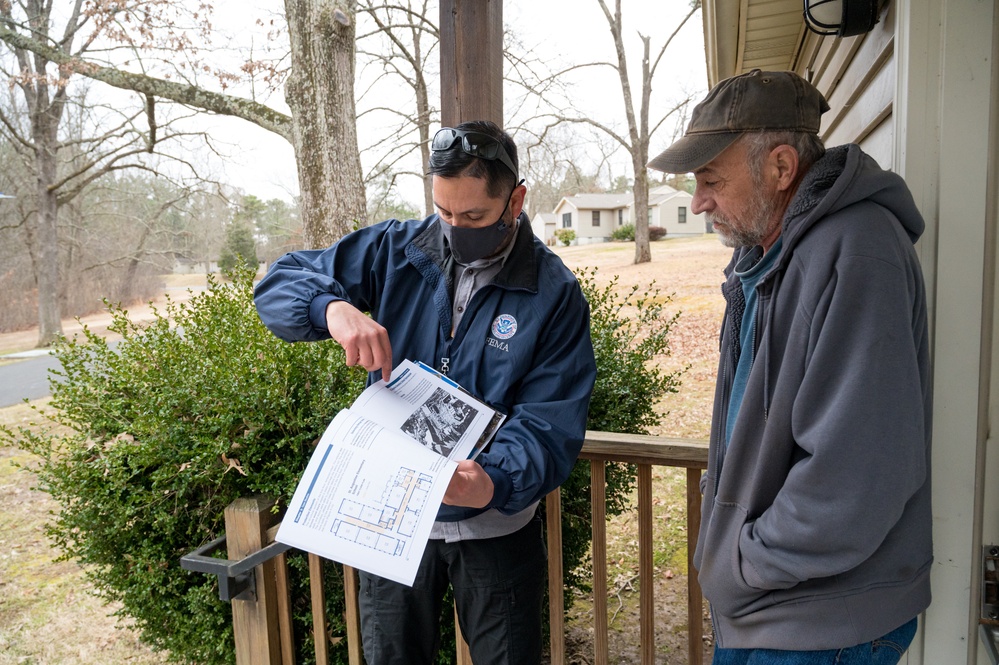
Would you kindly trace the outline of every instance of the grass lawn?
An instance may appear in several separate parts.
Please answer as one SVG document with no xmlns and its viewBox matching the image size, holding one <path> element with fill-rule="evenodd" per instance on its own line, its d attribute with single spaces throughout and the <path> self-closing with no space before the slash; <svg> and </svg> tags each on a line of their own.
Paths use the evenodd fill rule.
<svg viewBox="0 0 999 665">
<path fill-rule="evenodd" d="M 119 620 L 109 615 L 115 610 L 91 593 L 92 586 L 75 561 L 58 561 L 58 554 L 45 534 L 45 526 L 57 504 L 46 494 L 35 488 L 36 477 L 29 470 L 33 460 L 29 454 L 16 449 L 0 447 L 0 665 L 28 664 L 49 665 L 128 663 L 142 664 L 163 663 L 167 660 L 139 643 L 135 632 L 125 629 Z M 26 404 L 0 409 L 0 424 L 11 427 L 26 426 L 39 418 Z M 35 403 L 44 406 L 48 398 Z"/>
</svg>

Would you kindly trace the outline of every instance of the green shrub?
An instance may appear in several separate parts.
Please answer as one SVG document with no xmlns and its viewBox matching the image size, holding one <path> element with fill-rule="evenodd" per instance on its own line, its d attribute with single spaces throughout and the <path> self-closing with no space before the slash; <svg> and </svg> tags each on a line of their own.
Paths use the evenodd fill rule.
<svg viewBox="0 0 999 665">
<path fill-rule="evenodd" d="M 648 434 L 650 428 L 658 424 L 661 417 L 656 408 L 662 397 L 679 391 L 683 369 L 666 373 L 656 361 L 670 354 L 668 334 L 680 315 L 664 316 L 665 307 L 671 300 L 652 285 L 644 290 L 634 285 L 623 299 L 618 294 L 618 277 L 601 288 L 595 282 L 596 269 L 584 269 L 576 273 L 591 309 L 591 333 L 597 365 L 597 376 L 589 407 L 587 430 L 640 434 Z M 566 609 L 571 605 L 572 589 L 590 590 L 589 549 L 591 535 L 590 462 L 582 459 L 575 466 L 561 493 Z M 627 508 L 635 471 L 630 465 L 608 464 L 606 470 L 606 510 L 608 517 L 619 514 Z"/>
<path fill-rule="evenodd" d="M 252 302 L 252 270 L 234 272 L 231 285 L 210 278 L 208 290 L 184 304 L 171 303 L 148 325 L 133 323 L 124 309 L 109 307 L 114 320 L 109 329 L 124 338 L 115 348 L 86 328 L 82 340 L 63 340 L 54 350 L 63 367 L 52 384 L 52 406 L 42 414 L 49 422 L 41 429 L 0 430 L 0 442 L 13 443 L 37 455 L 39 485 L 61 505 L 47 531 L 66 558 L 79 560 L 102 597 L 121 603 L 119 614 L 133 618 L 143 640 L 178 661 L 212 664 L 233 663 L 234 655 L 230 604 L 218 600 L 216 578 L 179 569 L 180 557 L 224 533 L 223 511 L 235 498 L 260 493 L 288 502 L 316 441 L 336 412 L 353 401 L 363 387 L 365 372 L 345 367 L 341 347 L 331 342 L 288 345 L 262 327 Z M 656 402 L 679 386 L 679 372 L 663 373 L 652 360 L 668 351 L 668 332 L 677 317 L 664 318 L 658 291 L 639 293 L 636 287 L 622 300 L 615 296 L 616 282 L 600 289 L 585 270 L 578 279 L 590 304 L 598 374 L 587 423 L 588 429 L 645 434 L 657 421 Z M 589 586 L 585 569 L 591 530 L 588 462 L 578 462 L 562 491 L 566 601 Z M 289 559 L 298 663 L 314 663 L 305 556 L 291 551 Z M 328 564 L 324 581 L 331 634 L 344 635 L 341 567 Z M 608 514 L 618 514 L 626 507 L 634 472 L 625 466 L 610 466 L 607 473 Z M 453 614 L 445 605 L 441 663 L 453 660 Z M 346 662 L 345 642 L 331 653 L 333 662 Z"/>
<path fill-rule="evenodd" d="M 657 226 L 649 226 L 649 241 L 655 241 L 659 240 L 663 238 L 667 235 L 667 230 L 665 227 Z"/>
<path fill-rule="evenodd" d="M 83 341 L 62 341 L 54 350 L 63 367 L 52 384 L 51 422 L 45 433 L 0 431 L 0 440 L 13 440 L 42 458 L 37 472 L 41 486 L 62 506 L 48 530 L 65 559 L 78 559 L 102 597 L 122 603 L 120 614 L 133 617 L 143 640 L 155 648 L 169 650 L 174 660 L 203 663 L 232 663 L 234 658 L 230 605 L 219 600 L 216 578 L 179 569 L 180 557 L 224 532 L 223 510 L 233 499 L 257 493 L 290 498 L 316 439 L 337 411 L 352 402 L 363 386 L 365 372 L 345 367 L 341 349 L 336 343 L 287 344 L 263 328 L 252 304 L 252 271 L 243 269 L 229 286 L 210 279 L 209 289 L 186 304 L 171 304 L 146 327 L 129 321 L 127 311 L 112 306 L 112 330 L 124 338 L 115 348 L 87 329 Z M 306 607 L 295 607 L 297 642 L 302 648 L 297 663 L 313 660 L 303 654 L 311 645 Z M 328 595 L 332 634 L 343 634 L 341 590 Z M 290 557 L 292 581 L 306 599 L 303 556 Z M 336 567 L 328 566 L 330 591 L 338 585 Z"/>
<path fill-rule="evenodd" d="M 575 230 L 563 228 L 564 229 L 555 229 L 554 234 L 555 238 L 564 246 L 569 246 L 576 238 Z"/>
<path fill-rule="evenodd" d="M 633 242 L 635 239 L 635 229 L 633 224 L 626 224 L 619 227 L 614 230 L 611 235 L 611 239 L 615 241 L 629 241 Z"/>
<path fill-rule="evenodd" d="M 578 270 L 577 276 L 591 309 L 591 333 L 597 365 L 597 379 L 589 407 L 587 429 L 622 433 L 645 434 L 660 422 L 661 416 L 656 407 L 665 395 L 678 393 L 685 368 L 667 373 L 657 361 L 670 355 L 669 335 L 680 316 L 679 312 L 667 317 L 664 311 L 672 299 L 652 283 L 646 287 L 632 285 L 623 298 L 617 295 L 620 288 L 617 276 L 601 288 L 595 282 L 596 268 Z"/>
</svg>

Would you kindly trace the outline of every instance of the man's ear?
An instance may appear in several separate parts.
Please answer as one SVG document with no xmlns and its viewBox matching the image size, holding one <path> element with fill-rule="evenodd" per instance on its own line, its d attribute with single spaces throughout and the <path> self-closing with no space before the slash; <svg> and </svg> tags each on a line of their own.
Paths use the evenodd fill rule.
<svg viewBox="0 0 999 665">
<path fill-rule="evenodd" d="M 510 205 L 514 220 L 518 217 L 523 209 L 527 189 L 524 184 L 519 184 L 514 190 L 511 196 Z"/>
<path fill-rule="evenodd" d="M 789 145 L 784 144 L 778 146 L 772 150 L 768 158 L 768 165 L 775 177 L 778 191 L 785 191 L 797 182 L 799 166 L 799 159 L 797 151 Z"/>
</svg>

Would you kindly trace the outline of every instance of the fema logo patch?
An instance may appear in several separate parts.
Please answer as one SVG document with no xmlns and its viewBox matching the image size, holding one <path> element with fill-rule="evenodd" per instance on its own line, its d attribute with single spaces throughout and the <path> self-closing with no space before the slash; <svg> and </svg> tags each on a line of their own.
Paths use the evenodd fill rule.
<svg viewBox="0 0 999 665">
<path fill-rule="evenodd" d="M 506 314 L 501 314 L 492 322 L 491 331 L 494 337 L 501 340 L 505 340 L 509 339 L 515 335 L 517 331 L 517 321 L 512 315 Z"/>
</svg>

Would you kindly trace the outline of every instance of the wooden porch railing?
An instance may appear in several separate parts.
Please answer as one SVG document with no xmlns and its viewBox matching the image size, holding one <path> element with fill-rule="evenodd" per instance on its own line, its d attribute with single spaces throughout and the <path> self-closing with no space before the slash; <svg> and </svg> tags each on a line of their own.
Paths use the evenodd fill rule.
<svg viewBox="0 0 999 665">
<path fill-rule="evenodd" d="M 686 497 L 688 552 L 688 663 L 702 665 L 702 593 L 693 573 L 692 558 L 700 523 L 700 475 L 707 462 L 707 443 L 700 441 L 588 431 L 580 457 L 591 462 L 592 548 L 594 603 L 594 663 L 600 665 L 608 664 L 607 578 L 605 492 L 605 466 L 607 462 L 631 463 L 637 466 L 640 608 L 640 649 L 642 665 L 651 665 L 656 657 L 654 636 L 652 466 L 686 467 Z M 284 553 L 256 567 L 256 600 L 233 600 L 237 665 L 277 664 L 294 665 L 291 623 L 291 610 Z M 560 496 L 557 490 L 546 498 L 549 565 L 550 648 L 552 665 L 564 665 L 566 659 L 563 605 L 563 581 Z M 238 500 L 226 509 L 226 533 L 229 559 L 245 557 L 272 542 L 279 526 L 269 524 L 270 505 L 255 498 Z M 322 585 L 322 558 L 309 554 L 309 565 L 317 665 L 328 664 L 330 644 L 326 627 L 325 600 Z M 357 603 L 357 571 L 344 565 L 344 580 L 348 652 L 350 665 L 363 664 Z M 457 656 L 459 665 L 472 664 L 468 649 L 458 631 Z"/>
</svg>

